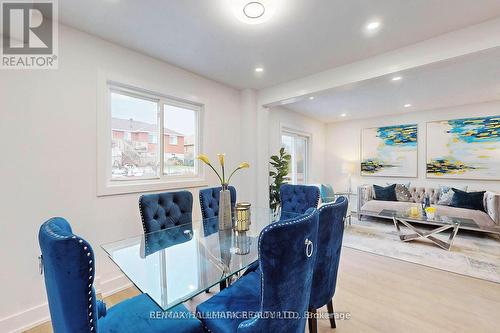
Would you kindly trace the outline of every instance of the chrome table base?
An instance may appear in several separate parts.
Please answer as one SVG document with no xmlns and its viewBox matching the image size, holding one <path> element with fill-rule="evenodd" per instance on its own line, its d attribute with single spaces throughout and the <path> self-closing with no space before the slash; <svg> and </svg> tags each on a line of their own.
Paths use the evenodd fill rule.
<svg viewBox="0 0 500 333">
<path fill-rule="evenodd" d="M 422 231 L 418 229 L 414 226 L 408 221 L 399 218 L 393 217 L 394 224 L 399 234 L 400 240 L 407 242 L 407 241 L 411 241 L 416 239 L 423 238 L 427 239 L 433 242 L 433 243 L 446 250 L 450 250 L 454 239 L 458 231 L 459 227 L 458 223 L 444 225 L 434 229 L 430 231 Z M 453 229 L 449 237 L 448 242 L 443 241 L 433 236 L 437 234 L 447 230 L 453 228 Z M 411 234 L 403 234 L 400 227 L 400 223 L 404 225 L 411 230 L 415 232 Z"/>
</svg>

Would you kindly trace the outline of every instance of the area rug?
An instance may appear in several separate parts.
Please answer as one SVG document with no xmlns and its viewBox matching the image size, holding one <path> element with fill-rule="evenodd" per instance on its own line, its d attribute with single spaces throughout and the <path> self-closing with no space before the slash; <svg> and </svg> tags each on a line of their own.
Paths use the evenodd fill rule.
<svg viewBox="0 0 500 333">
<path fill-rule="evenodd" d="M 500 237 L 493 235 L 491 236 L 479 233 L 460 230 L 454 241 L 450 251 L 444 250 L 427 240 L 420 239 L 408 242 L 404 242 L 399 239 L 399 235 L 392 221 L 381 219 L 365 217 L 360 221 L 353 217 L 351 225 L 347 225 L 344 232 L 343 245 L 352 248 L 414 263 L 494 282 L 500 283 Z M 435 237 L 447 241 L 450 233 L 444 232 Z M 404 233 L 410 233 L 411 231 L 403 228 Z"/>
</svg>

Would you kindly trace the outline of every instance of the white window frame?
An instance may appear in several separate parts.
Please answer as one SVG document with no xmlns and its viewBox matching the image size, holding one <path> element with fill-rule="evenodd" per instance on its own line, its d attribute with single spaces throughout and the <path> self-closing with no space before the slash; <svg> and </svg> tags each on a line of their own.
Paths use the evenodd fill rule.
<svg viewBox="0 0 500 333">
<path fill-rule="evenodd" d="M 130 193 L 199 187 L 208 186 L 201 163 L 195 159 L 195 165 L 196 175 L 164 175 L 164 121 L 164 105 L 171 105 L 196 111 L 195 157 L 202 151 L 202 127 L 204 112 L 204 105 L 200 103 L 173 97 L 163 94 L 110 80 L 104 80 L 104 85 L 101 90 L 98 99 L 102 104 L 98 109 L 98 115 L 97 119 L 98 131 L 97 149 L 98 153 L 97 164 L 97 195 L 101 196 Z M 111 150 L 112 135 L 111 126 L 111 96 L 112 92 L 143 99 L 158 102 L 158 142 L 157 146 L 158 160 L 160 166 L 158 175 L 153 177 L 134 177 L 134 179 L 112 179 Z"/>
<path fill-rule="evenodd" d="M 169 135 L 169 145 L 178 145 L 178 136 L 176 135 Z M 173 140 L 174 139 L 176 140 Z"/>
<path fill-rule="evenodd" d="M 310 158 L 311 148 L 312 134 L 304 132 L 293 128 L 281 126 L 280 137 L 280 148 L 282 145 L 282 136 L 285 135 L 290 136 L 295 138 L 297 137 L 301 137 L 306 139 L 305 154 L 304 158 L 305 158 L 304 183 L 305 184 L 309 184 L 310 168 Z M 290 153 L 292 156 L 290 163 L 292 166 L 292 170 L 290 170 L 291 176 L 292 174 L 292 179 L 290 180 L 291 184 L 297 184 L 296 173 L 294 171 L 296 167 L 295 155 L 291 151 Z M 293 145 L 296 143 L 294 138 Z"/>
</svg>

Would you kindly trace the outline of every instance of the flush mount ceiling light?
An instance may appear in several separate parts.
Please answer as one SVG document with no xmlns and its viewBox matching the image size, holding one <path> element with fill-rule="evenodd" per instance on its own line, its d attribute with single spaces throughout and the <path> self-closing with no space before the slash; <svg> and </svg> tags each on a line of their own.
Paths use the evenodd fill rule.
<svg viewBox="0 0 500 333">
<path fill-rule="evenodd" d="M 366 36 L 371 36 L 375 34 L 380 30 L 381 26 L 382 25 L 380 20 L 376 19 L 377 20 L 372 20 L 370 21 L 365 25 L 364 32 Z"/>
<path fill-rule="evenodd" d="M 264 71 L 265 70 L 261 67 L 256 67 L 255 70 L 255 72 L 260 73 Z"/>
<path fill-rule="evenodd" d="M 246 0 L 227 0 L 227 4 L 229 5 L 232 10 L 233 14 L 242 22 L 249 24 L 259 24 L 267 21 L 274 16 L 276 10 L 280 5 L 283 0 L 260 0 L 256 1 Z"/>
<path fill-rule="evenodd" d="M 347 113 L 344 113 L 340 114 L 340 117 L 346 117 L 347 115 Z"/>
<path fill-rule="evenodd" d="M 412 106 L 413 105 L 408 103 L 403 105 L 405 106 L 403 107 L 408 108 Z"/>
<path fill-rule="evenodd" d="M 313 96 L 311 96 L 310 95 L 309 100 L 313 100 L 316 98 Z"/>
<path fill-rule="evenodd" d="M 255 1 L 251 1 L 253 2 L 248 2 L 243 8 L 243 12 L 245 16 L 251 19 L 255 19 L 259 18 L 263 16 L 265 12 L 265 8 L 263 4 L 259 2 Z"/>
<path fill-rule="evenodd" d="M 402 77 L 400 76 L 396 76 L 392 78 L 392 81 L 398 81 L 402 79 Z"/>
</svg>

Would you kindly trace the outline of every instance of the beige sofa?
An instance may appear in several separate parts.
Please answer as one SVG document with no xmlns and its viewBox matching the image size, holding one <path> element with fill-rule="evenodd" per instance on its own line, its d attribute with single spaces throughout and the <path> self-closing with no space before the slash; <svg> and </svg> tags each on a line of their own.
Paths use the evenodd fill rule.
<svg viewBox="0 0 500 333">
<path fill-rule="evenodd" d="M 385 209 L 406 212 L 410 207 L 416 203 L 421 203 L 428 194 L 430 198 L 431 205 L 437 208 L 436 214 L 446 216 L 455 217 L 470 218 L 476 221 L 476 223 L 482 226 L 500 226 L 500 194 L 488 191 L 484 194 L 484 204 L 486 212 L 448 206 L 438 205 L 440 191 L 439 188 L 409 187 L 412 197 L 410 202 L 394 201 L 382 201 L 374 199 L 373 185 L 366 184 L 358 187 L 358 206 L 359 218 L 361 219 L 363 215 L 370 215 L 368 212 L 378 213 Z M 362 214 L 364 210 L 365 214 Z"/>
</svg>

